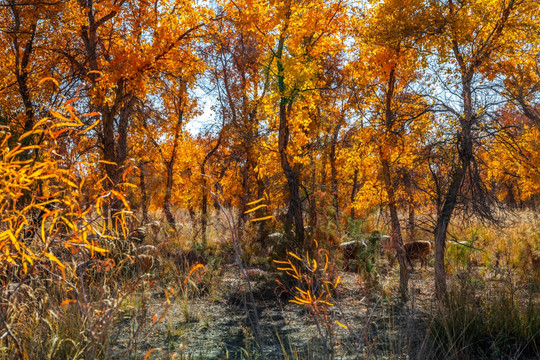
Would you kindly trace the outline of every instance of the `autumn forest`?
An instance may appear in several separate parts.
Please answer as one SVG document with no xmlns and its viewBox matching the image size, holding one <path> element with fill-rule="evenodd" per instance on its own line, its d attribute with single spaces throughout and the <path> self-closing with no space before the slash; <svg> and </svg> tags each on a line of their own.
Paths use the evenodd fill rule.
<svg viewBox="0 0 540 360">
<path fill-rule="evenodd" d="M 540 356 L 540 0 L 0 0 L 0 358 L 12 359 L 534 359 Z"/>
</svg>

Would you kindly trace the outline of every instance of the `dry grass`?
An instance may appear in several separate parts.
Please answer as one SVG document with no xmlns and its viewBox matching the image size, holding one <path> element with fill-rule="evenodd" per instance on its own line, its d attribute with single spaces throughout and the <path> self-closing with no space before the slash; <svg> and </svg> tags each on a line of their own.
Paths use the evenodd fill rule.
<svg viewBox="0 0 540 360">
<path fill-rule="evenodd" d="M 448 305 L 444 307 L 431 306 L 430 284 L 432 273 L 431 269 L 415 272 L 412 285 L 413 301 L 405 307 L 397 309 L 392 304 L 397 291 L 397 269 L 389 267 L 387 261 L 374 261 L 369 272 L 360 272 L 360 277 L 337 292 L 328 291 L 326 301 L 340 307 L 305 312 L 324 330 L 319 333 L 326 343 L 326 354 L 337 354 L 345 349 L 359 358 L 379 357 L 398 358 L 405 356 L 429 359 L 474 359 L 533 358 L 540 354 L 540 284 L 539 280 L 540 224 L 538 216 L 530 212 L 521 212 L 513 216 L 504 228 L 472 221 L 450 227 L 451 235 L 446 257 L 451 288 Z M 147 353 L 163 327 L 167 328 L 171 345 L 180 334 L 176 323 L 209 325 L 212 317 L 200 310 L 198 301 L 224 302 L 223 278 L 230 250 L 220 216 L 215 216 L 209 229 L 210 242 L 208 249 L 200 249 L 195 240 L 198 228 L 187 219 L 179 219 L 179 230 L 173 233 L 161 220 L 149 227 L 141 243 L 103 243 L 110 251 L 110 257 L 90 259 L 86 267 L 75 267 L 64 274 L 41 272 L 30 274 L 23 280 L 14 278 L 1 290 L 2 314 L 5 324 L 3 333 L 11 332 L 13 336 L 4 335 L 0 348 L 0 357 L 17 359 L 19 347 L 30 359 L 122 358 L 139 358 Z M 284 358 L 317 359 L 323 356 L 315 346 L 300 347 L 282 339 L 283 347 L 276 338 L 276 348 L 282 348 Z M 267 263 L 268 252 L 260 254 L 258 244 L 251 237 L 248 227 L 241 243 L 245 246 L 249 265 Z M 291 283 L 304 291 L 328 280 L 329 273 L 316 275 L 312 270 L 311 283 Z M 366 222 L 358 225 L 363 233 L 385 222 L 373 213 Z M 358 304 L 347 296 L 348 292 L 361 294 L 364 315 L 360 318 L 355 315 Z M 246 340 L 242 358 L 257 358 L 256 345 Z M 328 254 L 330 263 L 340 263 L 340 256 L 331 250 Z M 150 354 L 149 358 L 158 358 L 171 353 L 161 349 Z M 190 272 L 197 263 L 205 263 L 204 270 Z M 167 318 L 167 309 L 172 309 L 177 319 Z M 266 275 L 257 281 L 263 284 L 273 278 Z M 244 330 L 248 339 L 253 337 L 248 326 Z M 347 325 L 351 331 L 342 328 L 335 320 Z M 188 352 L 179 358 L 191 358 Z M 333 284 L 339 273 L 331 276 Z M 342 331 L 341 337 L 331 337 Z M 197 336 L 183 333 L 182 337 Z M 424 240 L 427 234 L 418 233 Z"/>
</svg>

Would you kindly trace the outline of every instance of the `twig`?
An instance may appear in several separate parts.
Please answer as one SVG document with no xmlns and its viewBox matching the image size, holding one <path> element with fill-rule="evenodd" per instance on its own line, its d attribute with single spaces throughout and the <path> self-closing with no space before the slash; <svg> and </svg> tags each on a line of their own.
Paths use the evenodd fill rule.
<svg viewBox="0 0 540 360">
<path fill-rule="evenodd" d="M 255 335 L 256 340 L 260 350 L 262 360 L 265 360 L 263 344 L 261 338 L 261 333 L 259 317 L 254 298 L 252 286 L 248 275 L 243 264 L 241 254 L 244 255 L 239 243 L 237 228 L 233 220 L 233 216 L 230 212 L 230 210 L 225 209 L 219 197 L 224 195 L 220 186 L 216 186 L 218 194 L 211 192 L 211 193 L 227 221 L 227 226 L 231 235 L 233 243 L 233 247 L 235 254 L 235 258 L 241 273 L 247 283 L 249 295 L 253 311 L 253 318 L 250 314 L 244 296 L 244 305 L 249 321 L 253 322 Z"/>
<path fill-rule="evenodd" d="M 6 329 L 6 332 L 13 341 L 17 350 L 18 355 L 20 359 L 25 359 L 25 353 L 23 352 L 20 344 L 19 341 L 15 335 L 11 330 L 8 324 L 7 323 L 4 312 L 0 310 L 0 318 L 2 322 L 3 327 Z"/>
</svg>

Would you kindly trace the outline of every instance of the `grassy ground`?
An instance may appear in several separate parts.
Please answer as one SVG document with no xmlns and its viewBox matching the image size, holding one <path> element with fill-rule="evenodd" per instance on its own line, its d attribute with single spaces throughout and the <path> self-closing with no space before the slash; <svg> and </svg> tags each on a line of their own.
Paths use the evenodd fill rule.
<svg viewBox="0 0 540 360">
<path fill-rule="evenodd" d="M 198 232 L 187 218 L 178 217 L 183 226 L 174 234 L 162 222 L 147 227 L 143 241 L 129 246 L 112 246 L 110 259 L 93 259 L 85 266 L 73 264 L 73 271 L 62 276 L 34 274 L 22 280 L 14 278 L 2 291 L 2 320 L 4 328 L 0 346 L 0 355 L 4 358 L 58 359 L 91 358 L 131 359 L 261 359 L 356 359 L 536 359 L 540 357 L 540 229 L 538 215 L 522 212 L 509 219 L 503 228 L 472 221 L 457 221 L 450 230 L 447 258 L 450 291 L 448 304 L 440 306 L 433 299 L 433 266 L 422 269 L 417 263 L 410 282 L 410 301 L 403 305 L 397 297 L 398 270 L 389 265 L 389 257 L 377 251 L 357 260 L 356 272 L 343 272 L 342 255 L 330 247 L 328 252 L 321 250 L 317 268 L 302 255 L 288 256 L 303 275 L 295 279 L 269 261 L 273 251 L 249 240 L 249 227 L 242 242 L 247 258 L 247 268 L 255 304 L 250 301 L 249 287 L 234 259 L 227 231 L 220 225 L 224 219 L 214 218 L 210 234 L 211 247 L 203 252 L 193 240 Z M 357 226 L 357 235 L 379 229 L 384 221 L 372 218 Z M 418 232 L 418 239 L 429 239 L 429 234 Z"/>
</svg>

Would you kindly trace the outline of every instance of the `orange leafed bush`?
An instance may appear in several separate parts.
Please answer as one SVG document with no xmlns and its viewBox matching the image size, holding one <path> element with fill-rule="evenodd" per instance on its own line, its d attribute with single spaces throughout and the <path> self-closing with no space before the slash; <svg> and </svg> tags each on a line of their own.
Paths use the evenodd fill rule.
<svg viewBox="0 0 540 360">
<path fill-rule="evenodd" d="M 64 113 L 51 111 L 53 118 L 46 118 L 38 122 L 32 131 L 25 133 L 17 138 L 6 128 L 0 134 L 0 214 L 0 269 L 4 275 L 8 273 L 20 275 L 29 273 L 29 269 L 37 271 L 37 265 L 59 269 L 63 272 L 66 265 L 67 255 L 73 255 L 82 250 L 88 251 L 91 256 L 95 253 L 105 254 L 108 250 L 95 242 L 96 236 L 88 236 L 97 232 L 97 222 L 91 218 L 113 197 L 123 200 L 121 192 L 110 192 L 102 196 L 95 194 L 93 199 L 87 199 L 83 202 L 84 177 L 77 169 L 84 168 L 85 164 L 66 161 L 67 155 L 63 154 L 58 145 L 62 135 L 77 135 L 85 132 L 83 124 L 76 115 L 73 107 L 67 105 L 62 108 Z M 125 213 L 119 212 L 117 226 L 125 230 Z M 35 144 L 21 145 L 28 142 L 30 138 Z"/>
</svg>

